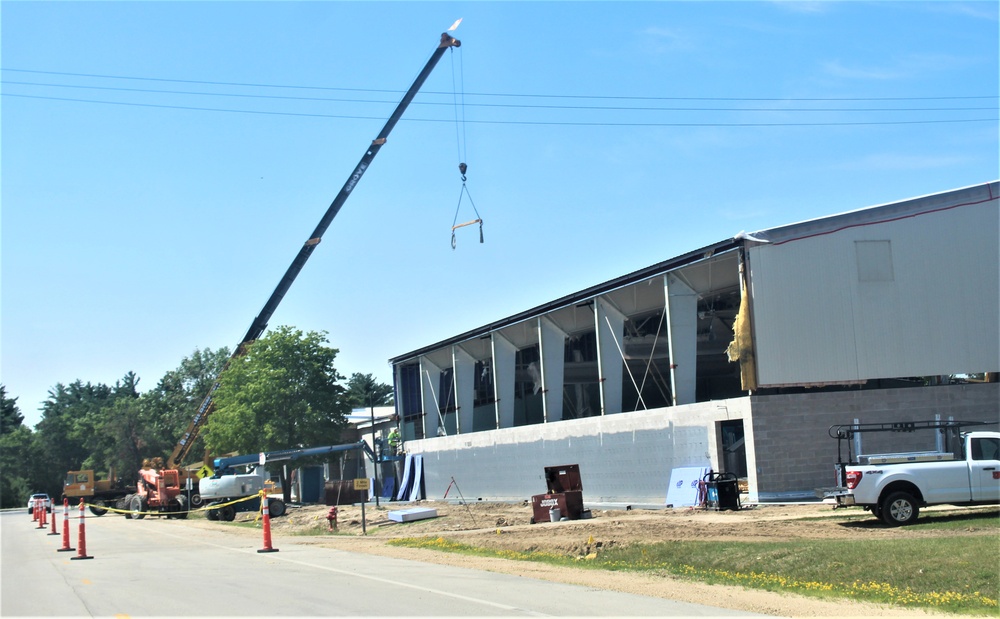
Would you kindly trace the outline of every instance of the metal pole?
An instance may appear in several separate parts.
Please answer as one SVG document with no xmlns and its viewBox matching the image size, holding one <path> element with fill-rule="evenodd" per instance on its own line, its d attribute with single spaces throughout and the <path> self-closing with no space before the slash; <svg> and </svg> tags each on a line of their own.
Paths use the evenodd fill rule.
<svg viewBox="0 0 1000 619">
<path fill-rule="evenodd" d="M 375 487 L 373 490 L 377 509 L 380 506 L 379 501 L 379 466 L 382 459 L 376 440 L 375 418 L 374 414 L 373 395 L 371 391 L 368 392 L 371 415 L 373 453 L 376 455 L 373 461 Z"/>
</svg>

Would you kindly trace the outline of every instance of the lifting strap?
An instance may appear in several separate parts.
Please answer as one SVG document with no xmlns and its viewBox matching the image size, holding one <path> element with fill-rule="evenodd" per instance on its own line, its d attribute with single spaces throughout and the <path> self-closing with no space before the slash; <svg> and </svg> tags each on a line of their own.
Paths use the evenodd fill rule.
<svg viewBox="0 0 1000 619">
<path fill-rule="evenodd" d="M 468 190 L 466 183 L 467 179 L 466 175 L 467 167 L 466 163 L 460 163 L 459 167 L 461 174 L 462 186 L 453 222 L 451 240 L 451 244 L 453 251 L 457 245 L 456 230 L 460 228 L 475 224 L 479 224 L 479 229 L 480 243 L 484 243 L 483 228 L 483 221 L 476 208 L 470 192 Z M 468 195 L 468 198 L 477 218 L 463 223 L 457 223 L 459 213 L 464 195 Z"/>
</svg>

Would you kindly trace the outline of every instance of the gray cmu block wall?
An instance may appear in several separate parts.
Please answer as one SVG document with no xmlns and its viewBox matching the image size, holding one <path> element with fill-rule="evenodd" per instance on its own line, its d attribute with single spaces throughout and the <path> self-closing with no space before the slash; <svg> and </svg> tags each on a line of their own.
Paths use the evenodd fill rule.
<svg viewBox="0 0 1000 619">
<path fill-rule="evenodd" d="M 717 466 L 716 421 L 742 418 L 749 414 L 749 397 L 731 400 L 541 424 L 406 442 L 406 453 L 423 455 L 426 499 L 442 499 L 453 477 L 458 487 L 448 491 L 448 499 L 459 499 L 458 490 L 466 500 L 524 501 L 534 495 L 547 493 L 544 467 L 579 464 L 585 504 L 633 504 L 664 505 L 671 469 L 692 466 Z"/>
<path fill-rule="evenodd" d="M 834 465 L 837 460 L 837 441 L 827 435 L 831 425 L 851 424 L 855 418 L 861 423 L 876 423 L 933 420 L 938 413 L 945 419 L 997 422 L 1000 417 L 1000 383 L 990 383 L 824 393 L 750 397 L 752 429 L 747 431 L 747 441 L 752 436 L 755 461 L 756 483 L 757 501 L 813 497 L 815 489 L 837 485 Z M 878 453 L 935 450 L 934 431 L 918 431 L 911 433 L 881 433 L 863 434 L 862 453 Z M 997 430 L 997 425 L 985 429 Z"/>
</svg>

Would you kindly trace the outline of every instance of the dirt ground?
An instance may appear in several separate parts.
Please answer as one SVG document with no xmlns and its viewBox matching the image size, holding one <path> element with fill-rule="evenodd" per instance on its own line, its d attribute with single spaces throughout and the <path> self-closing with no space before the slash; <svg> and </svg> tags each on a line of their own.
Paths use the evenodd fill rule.
<svg viewBox="0 0 1000 619">
<path fill-rule="evenodd" d="M 430 550 L 387 546 L 387 539 L 414 537 L 439 537 L 488 548 L 514 550 L 542 550 L 581 558 L 603 549 L 636 543 L 677 540 L 739 540 L 754 541 L 804 539 L 913 538 L 947 535 L 996 535 L 989 531 L 930 531 L 915 527 L 889 528 L 859 509 L 837 510 L 826 504 L 744 506 L 741 510 L 718 512 L 696 508 L 660 509 L 591 509 L 591 519 L 531 524 L 531 504 L 474 502 L 467 504 L 426 501 L 411 503 L 368 504 L 365 509 L 366 534 L 362 534 L 361 506 L 340 506 L 337 532 L 327 532 L 327 506 L 290 507 L 285 517 L 270 519 L 275 547 L 284 539 L 339 549 L 500 572 L 612 590 L 773 615 L 801 617 L 890 616 L 931 616 L 935 613 L 846 601 L 832 602 L 799 596 L 677 580 L 670 577 L 614 573 L 500 559 L 478 558 Z M 416 507 L 435 509 L 438 517 L 399 524 L 389 519 L 388 513 Z M 998 508 L 932 508 L 924 513 L 960 519 L 974 511 L 1000 515 Z M 240 520 L 254 520 L 256 514 L 241 514 Z M 254 534 L 253 529 L 240 528 L 245 534 Z M 203 521 L 206 527 L 220 524 Z"/>
</svg>

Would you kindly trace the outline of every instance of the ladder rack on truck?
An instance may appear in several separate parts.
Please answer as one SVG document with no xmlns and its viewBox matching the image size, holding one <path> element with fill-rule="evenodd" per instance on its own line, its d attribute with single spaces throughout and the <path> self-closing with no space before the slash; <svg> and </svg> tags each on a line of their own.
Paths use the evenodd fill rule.
<svg viewBox="0 0 1000 619">
<path fill-rule="evenodd" d="M 955 458 L 954 451 L 928 451 L 891 453 L 867 455 L 854 453 L 853 440 L 858 434 L 873 433 L 909 433 L 921 430 L 937 430 L 945 435 L 945 445 L 959 440 L 962 428 L 995 424 L 995 422 L 943 420 L 925 420 L 921 421 L 846 424 L 832 425 L 827 434 L 838 441 L 837 454 L 837 474 L 840 485 L 846 485 L 846 466 L 864 464 L 880 464 L 950 460 Z M 843 459 L 843 444 L 846 440 L 847 461 Z"/>
</svg>

